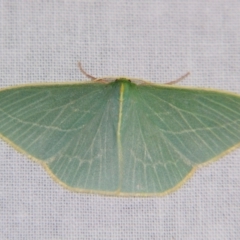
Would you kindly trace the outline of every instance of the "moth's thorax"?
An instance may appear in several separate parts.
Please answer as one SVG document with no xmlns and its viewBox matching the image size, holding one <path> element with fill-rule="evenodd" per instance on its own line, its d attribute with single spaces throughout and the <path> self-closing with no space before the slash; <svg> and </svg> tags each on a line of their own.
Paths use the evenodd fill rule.
<svg viewBox="0 0 240 240">
<path fill-rule="evenodd" d="M 116 86 L 118 89 L 119 87 L 119 93 L 123 95 L 123 98 L 129 97 L 130 89 L 132 89 L 136 87 L 137 85 L 129 79 L 125 78 L 118 78 L 120 79 L 116 79 L 112 84 Z"/>
</svg>

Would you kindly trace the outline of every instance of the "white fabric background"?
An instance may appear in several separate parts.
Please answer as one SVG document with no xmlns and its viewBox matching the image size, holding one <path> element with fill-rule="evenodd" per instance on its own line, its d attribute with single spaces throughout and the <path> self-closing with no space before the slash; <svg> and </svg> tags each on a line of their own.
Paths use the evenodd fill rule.
<svg viewBox="0 0 240 240">
<path fill-rule="evenodd" d="M 240 2 L 236 0 L 208 0 L 194 1 L 186 0 L 180 1 L 174 0 L 102 1 L 86 0 L 46 1 L 0 0 L 0 86 L 4 87 L 27 83 L 74 81 L 87 79 L 79 71 L 76 65 L 80 59 L 85 69 L 94 76 L 128 76 L 137 77 L 161 83 L 176 79 L 188 71 L 192 74 L 180 84 L 186 85 L 220 89 L 240 93 Z M 0 147 L 0 239 L 147 239 L 240 239 L 240 148 L 214 163 L 197 171 L 193 177 L 181 188 L 172 194 L 158 198 L 121 198 L 75 193 L 70 192 L 54 182 L 40 166 L 14 150 L 1 140 Z"/>
</svg>

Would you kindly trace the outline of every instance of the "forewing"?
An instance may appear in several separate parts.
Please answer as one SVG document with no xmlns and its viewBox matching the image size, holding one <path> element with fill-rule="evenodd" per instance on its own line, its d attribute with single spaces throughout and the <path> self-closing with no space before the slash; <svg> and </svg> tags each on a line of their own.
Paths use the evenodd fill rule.
<svg viewBox="0 0 240 240">
<path fill-rule="evenodd" d="M 119 89 L 111 84 L 91 83 L 87 84 L 64 85 L 42 86 L 35 86 L 7 89 L 0 92 L 0 132 L 4 138 L 15 146 L 21 151 L 42 162 L 52 174 L 66 186 L 85 191 L 114 191 L 118 188 L 119 182 L 119 175 L 116 138 L 116 133 L 118 118 L 118 101 Z"/>
<path fill-rule="evenodd" d="M 143 195 L 163 193 L 181 184 L 187 177 L 189 173 L 199 165 L 216 158 L 224 154 L 228 150 L 235 147 L 240 141 L 240 97 L 232 94 L 228 94 L 214 91 L 187 89 L 146 85 L 140 85 L 130 90 L 124 109 L 124 113 L 122 137 L 123 153 L 124 165 L 123 163 L 122 191 L 128 194 L 134 193 Z"/>
</svg>

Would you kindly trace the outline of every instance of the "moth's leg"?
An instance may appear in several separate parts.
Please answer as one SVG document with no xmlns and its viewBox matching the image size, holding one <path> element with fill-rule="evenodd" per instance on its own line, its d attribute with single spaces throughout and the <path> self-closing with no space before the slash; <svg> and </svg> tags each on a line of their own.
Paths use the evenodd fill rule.
<svg viewBox="0 0 240 240">
<path fill-rule="evenodd" d="M 191 72 L 187 72 L 186 74 L 177 79 L 176 80 L 165 83 L 165 84 L 170 85 L 176 84 L 177 83 L 181 81 L 187 77 L 190 73 Z"/>
<path fill-rule="evenodd" d="M 93 81 L 97 79 L 97 78 L 87 73 L 82 67 L 81 62 L 78 62 L 78 66 L 80 70 L 85 76 L 89 78 Z"/>
</svg>

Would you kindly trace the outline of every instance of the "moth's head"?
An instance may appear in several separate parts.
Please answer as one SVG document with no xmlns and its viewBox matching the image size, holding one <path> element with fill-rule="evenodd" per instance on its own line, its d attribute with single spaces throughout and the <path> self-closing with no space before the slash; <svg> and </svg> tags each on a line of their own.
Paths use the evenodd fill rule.
<svg viewBox="0 0 240 240">
<path fill-rule="evenodd" d="M 124 78 L 120 77 L 122 78 L 118 78 L 114 81 L 123 82 L 131 82 L 131 80 L 126 78 Z"/>
<path fill-rule="evenodd" d="M 147 84 L 149 83 L 141 79 L 134 78 L 118 77 L 102 77 L 104 78 L 99 78 L 92 81 L 96 82 L 109 83 L 113 82 L 122 83 L 134 84 L 138 85 L 143 84 Z"/>
</svg>

